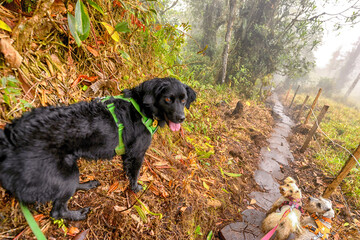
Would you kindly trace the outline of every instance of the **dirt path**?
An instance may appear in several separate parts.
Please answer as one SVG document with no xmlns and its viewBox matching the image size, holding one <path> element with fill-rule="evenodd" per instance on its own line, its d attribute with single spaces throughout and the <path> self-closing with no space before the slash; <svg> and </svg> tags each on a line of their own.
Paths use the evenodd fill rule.
<svg viewBox="0 0 360 240">
<path fill-rule="evenodd" d="M 270 209 L 273 202 L 280 196 L 279 189 L 279 184 L 276 180 L 281 180 L 285 177 L 281 170 L 281 166 L 288 166 L 290 161 L 294 161 L 287 138 L 291 133 L 291 127 L 295 125 L 292 120 L 285 114 L 283 106 L 279 100 L 277 94 L 274 93 L 268 100 L 272 107 L 276 124 L 270 137 L 267 141 L 269 145 L 261 149 L 261 155 L 258 167 L 254 174 L 254 179 L 258 185 L 262 188 L 263 192 L 251 192 L 249 196 L 252 199 L 256 201 L 257 209 L 248 209 L 242 212 L 243 222 L 236 222 L 228 225 L 222 229 L 220 234 L 223 239 L 228 240 L 242 239 L 246 240 L 255 239 L 260 239 L 265 234 L 261 232 L 260 227 L 261 223 L 265 216 L 265 212 Z"/>
</svg>

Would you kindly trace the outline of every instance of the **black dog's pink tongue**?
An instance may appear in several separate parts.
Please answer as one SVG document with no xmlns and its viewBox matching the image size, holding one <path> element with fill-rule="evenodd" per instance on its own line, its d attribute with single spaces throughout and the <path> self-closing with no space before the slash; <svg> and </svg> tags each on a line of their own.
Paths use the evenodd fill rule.
<svg viewBox="0 0 360 240">
<path fill-rule="evenodd" d="M 174 123 L 169 120 L 169 124 L 168 122 L 169 128 L 173 131 L 179 131 L 181 126 L 181 124 L 179 123 Z"/>
</svg>

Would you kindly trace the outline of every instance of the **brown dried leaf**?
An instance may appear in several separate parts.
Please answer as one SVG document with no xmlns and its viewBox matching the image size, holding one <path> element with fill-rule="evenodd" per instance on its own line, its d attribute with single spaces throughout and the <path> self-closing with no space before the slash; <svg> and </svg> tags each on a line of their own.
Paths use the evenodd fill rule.
<svg viewBox="0 0 360 240">
<path fill-rule="evenodd" d="M 222 204 L 221 201 L 220 201 L 216 199 L 208 199 L 207 202 L 208 205 L 215 208 L 221 207 Z"/>
<path fill-rule="evenodd" d="M 73 226 L 72 226 L 69 228 L 68 229 L 67 235 L 74 236 L 80 232 L 81 231 L 77 228 Z"/>
<path fill-rule="evenodd" d="M 39 214 L 34 216 L 35 221 L 39 222 L 40 221 L 44 218 L 46 217 L 42 214 Z"/>
<path fill-rule="evenodd" d="M 108 194 L 109 194 L 115 191 L 119 186 L 119 181 L 115 181 L 110 187 L 107 193 Z"/>
<path fill-rule="evenodd" d="M 91 229 L 87 229 L 83 231 L 76 236 L 73 240 L 84 240 L 89 232 L 90 230 Z"/>
<path fill-rule="evenodd" d="M 96 57 L 100 56 L 99 55 L 99 54 L 96 50 L 91 47 L 87 45 L 86 46 L 87 50 L 93 55 Z"/>
<path fill-rule="evenodd" d="M 25 97 L 34 98 L 34 93 L 35 95 L 33 88 L 32 90 L 28 83 L 25 77 L 24 76 L 24 75 L 20 68 L 18 72 L 19 74 L 19 80 L 21 84 L 21 86 L 22 88 L 25 93 Z"/>
<path fill-rule="evenodd" d="M 0 41 L 0 50 L 3 54 L 5 59 L 6 64 L 10 66 L 12 68 L 19 68 L 21 64 L 23 59 L 16 49 L 12 46 L 10 38 L 1 38 Z"/>
<path fill-rule="evenodd" d="M 131 208 L 127 209 L 129 208 L 126 207 L 115 205 L 114 208 L 115 211 L 120 212 L 123 214 L 128 214 L 131 210 Z"/>
</svg>

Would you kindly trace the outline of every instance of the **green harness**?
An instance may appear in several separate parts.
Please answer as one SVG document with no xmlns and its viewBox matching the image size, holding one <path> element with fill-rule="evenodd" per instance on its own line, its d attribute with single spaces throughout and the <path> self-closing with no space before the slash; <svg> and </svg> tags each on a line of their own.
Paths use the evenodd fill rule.
<svg viewBox="0 0 360 240">
<path fill-rule="evenodd" d="M 113 98 L 118 99 L 120 99 L 131 103 L 138 112 L 142 117 L 142 122 L 149 131 L 152 137 L 157 130 L 158 126 L 158 121 L 147 117 L 142 113 L 139 106 L 133 98 L 125 98 L 124 96 L 120 95 L 118 96 L 114 96 L 106 97 L 101 100 L 103 103 Z M 119 142 L 118 146 L 115 149 L 117 155 L 121 155 L 125 154 L 125 147 L 123 141 L 122 134 L 124 127 L 124 125 L 120 122 L 116 116 L 115 111 L 115 107 L 114 103 L 111 103 L 106 105 L 107 108 L 112 115 L 116 124 L 118 128 Z"/>
</svg>

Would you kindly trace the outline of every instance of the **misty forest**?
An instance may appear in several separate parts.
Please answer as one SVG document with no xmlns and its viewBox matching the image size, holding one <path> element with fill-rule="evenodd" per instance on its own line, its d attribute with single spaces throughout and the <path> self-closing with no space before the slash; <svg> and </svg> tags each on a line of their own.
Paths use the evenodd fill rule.
<svg viewBox="0 0 360 240">
<path fill-rule="evenodd" d="M 262 239 L 269 232 L 265 222 L 271 216 L 280 215 L 277 220 L 271 219 L 277 239 L 315 239 L 307 236 L 322 234 L 329 239 L 360 239 L 360 0 L 0 0 L 0 79 L 0 192 L 0 239 Z M 25 203 L 35 221 L 28 220 L 19 199 L 5 186 L 3 176 L 16 174 L 5 167 L 9 151 L 18 145 L 9 134 L 8 126 L 33 109 L 49 106 L 67 106 L 122 94 L 124 89 L 132 89 L 147 80 L 164 77 L 177 79 L 196 91 L 196 100 L 184 110 L 186 118 L 177 132 L 165 114 L 168 125 L 158 128 L 144 157 L 138 180 L 143 190 L 136 193 L 129 188 L 129 179 L 121 156 L 116 156 L 111 160 L 78 159 L 75 163 L 80 183 L 96 180 L 101 184 L 94 189 L 77 191 L 68 202 L 68 208 L 74 210 L 90 206 L 86 220 L 76 221 L 52 217 L 53 201 Z M 329 216 L 311 209 L 314 198 L 319 201 L 329 201 L 328 211 L 333 211 Z M 301 193 L 300 197 L 287 196 L 289 188 L 282 188 L 290 176 Z M 79 120 L 71 123 L 59 123 L 60 129 L 76 125 L 83 129 L 90 127 Z M 281 229 L 298 223 L 299 229 L 285 236 Z M 299 211 L 298 222 L 284 214 L 284 205 L 289 208 L 290 214 Z M 25 167 L 20 164 L 13 171 L 27 174 Z M 313 218 L 313 231 L 304 221 Z M 284 199 L 282 205 L 276 206 L 277 199 Z M 315 215 L 323 222 L 321 226 L 315 221 Z M 30 144 L 23 147 L 27 151 L 32 151 Z M 38 121 L 39 128 L 44 128 L 44 122 Z M 28 179 L 39 179 L 36 173 Z M 18 131 L 27 132 L 26 126 Z"/>
</svg>

